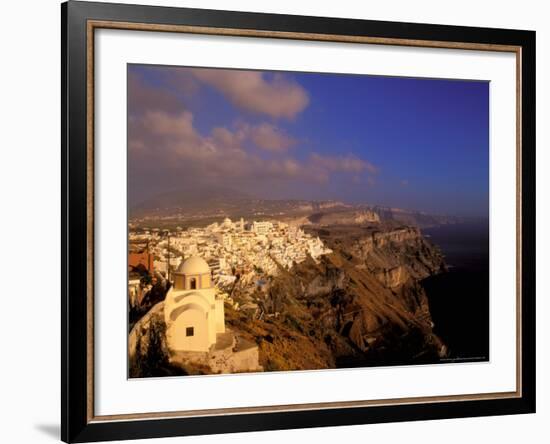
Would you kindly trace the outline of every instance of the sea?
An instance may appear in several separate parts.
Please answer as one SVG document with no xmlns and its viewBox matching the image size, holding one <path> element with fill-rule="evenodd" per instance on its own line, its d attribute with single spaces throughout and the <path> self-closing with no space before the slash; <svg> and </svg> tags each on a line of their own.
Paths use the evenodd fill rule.
<svg viewBox="0 0 550 444">
<path fill-rule="evenodd" d="M 444 361 L 453 362 L 489 361 L 489 222 L 484 220 L 468 223 L 452 224 L 422 229 L 423 235 L 432 243 L 439 247 L 443 254 L 449 271 L 429 278 L 422 281 L 428 297 L 435 332 L 448 347 L 449 355 Z"/>
</svg>

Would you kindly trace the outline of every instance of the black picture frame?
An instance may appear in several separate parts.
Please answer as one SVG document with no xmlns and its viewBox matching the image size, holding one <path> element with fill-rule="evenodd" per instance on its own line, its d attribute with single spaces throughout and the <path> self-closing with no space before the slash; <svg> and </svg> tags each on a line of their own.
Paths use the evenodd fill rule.
<svg viewBox="0 0 550 444">
<path fill-rule="evenodd" d="M 62 310 L 61 439 L 66 442 L 82 442 L 300 428 L 528 413 L 535 412 L 535 110 L 535 31 L 529 31 L 313 17 L 85 2 L 70 1 L 61 5 L 62 102 L 62 246 Z M 93 369 L 88 358 L 90 338 L 93 333 L 93 315 L 87 299 L 90 283 L 89 220 L 90 216 L 88 175 L 90 164 L 87 148 L 90 142 L 87 80 L 90 73 L 87 62 L 87 42 L 90 20 L 248 30 L 389 39 L 405 39 L 413 41 L 454 42 L 490 45 L 511 45 L 520 48 L 521 58 L 521 125 L 520 129 L 521 151 L 521 216 L 521 327 L 520 396 L 508 398 L 414 403 L 265 412 L 240 412 L 235 414 L 105 421 L 95 420 L 90 413 L 89 379 Z"/>
</svg>

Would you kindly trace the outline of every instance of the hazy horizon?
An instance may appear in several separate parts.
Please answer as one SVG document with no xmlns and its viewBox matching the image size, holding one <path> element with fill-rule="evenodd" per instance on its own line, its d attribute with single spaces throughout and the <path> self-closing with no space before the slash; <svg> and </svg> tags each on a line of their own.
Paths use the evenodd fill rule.
<svg viewBox="0 0 550 444">
<path fill-rule="evenodd" d="M 489 179 L 489 82 L 328 74 L 231 70 L 139 65 L 128 65 L 128 194 L 130 207 L 157 195 L 178 190 L 201 190 L 217 187 L 262 199 L 331 200 L 401 208 L 435 214 L 488 217 Z"/>
<path fill-rule="evenodd" d="M 302 199 L 294 197 L 284 198 L 265 198 L 261 196 L 255 195 L 240 194 L 240 192 L 237 192 L 236 199 L 240 199 L 244 198 L 253 200 L 272 201 L 294 201 L 317 202 L 340 202 L 344 204 L 359 207 L 384 208 L 390 208 L 403 210 L 412 212 L 416 212 L 442 216 L 459 217 L 483 220 L 489 220 L 489 214 L 471 215 L 467 215 L 455 213 L 447 213 L 427 212 L 417 208 L 400 206 L 400 207 L 386 205 L 380 202 L 351 201 L 343 199 L 324 199 L 320 198 L 316 199 Z M 165 195 L 176 194 L 187 194 L 189 190 L 176 189 L 172 190 L 169 190 L 153 196 L 141 201 L 136 202 L 134 205 L 130 205 L 131 215 L 133 211 L 139 210 L 152 199 L 158 198 Z M 236 191 L 224 188 L 224 193 Z"/>
</svg>

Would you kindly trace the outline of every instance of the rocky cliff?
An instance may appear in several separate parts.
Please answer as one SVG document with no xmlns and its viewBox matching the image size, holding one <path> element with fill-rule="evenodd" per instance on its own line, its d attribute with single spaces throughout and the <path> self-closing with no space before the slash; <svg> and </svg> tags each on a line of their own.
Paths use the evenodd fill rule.
<svg viewBox="0 0 550 444">
<path fill-rule="evenodd" d="M 343 225 L 349 224 L 350 225 L 359 225 L 371 223 L 376 224 L 382 222 L 379 216 L 376 212 L 366 209 L 347 209 L 343 206 L 332 211 L 321 211 L 313 213 L 307 217 L 307 223 L 308 223 L 320 226 Z"/>
<path fill-rule="evenodd" d="M 415 280 L 420 280 L 446 270 L 443 258 L 440 252 L 424 238 L 418 228 L 410 227 L 404 227 L 388 231 L 373 231 L 366 233 L 361 233 L 352 238 L 348 250 L 358 259 L 362 262 L 362 266 L 377 276 L 386 287 L 398 287 L 411 278 Z"/>
<path fill-rule="evenodd" d="M 404 228 L 385 232 L 356 230 L 336 226 L 333 230 L 323 230 L 318 233 L 335 253 L 321 257 L 318 263 L 308 260 L 296 266 L 289 272 L 283 272 L 271 282 L 270 291 L 257 297 L 263 319 L 250 322 L 241 317 L 229 320 L 234 326 L 247 332 L 260 344 L 260 363 L 267 369 L 278 370 L 322 368 L 436 362 L 446 353 L 446 347 L 432 331 L 433 326 L 426 295 L 419 280 L 445 270 L 443 258 L 437 249 L 426 241 L 415 228 Z"/>
</svg>

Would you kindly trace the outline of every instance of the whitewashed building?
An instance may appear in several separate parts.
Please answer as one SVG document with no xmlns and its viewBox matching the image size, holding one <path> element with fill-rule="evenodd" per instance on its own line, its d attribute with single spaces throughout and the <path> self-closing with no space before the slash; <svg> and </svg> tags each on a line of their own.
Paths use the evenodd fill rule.
<svg viewBox="0 0 550 444">
<path fill-rule="evenodd" d="M 188 351 L 208 351 L 212 345 L 216 343 L 216 334 L 225 332 L 224 309 L 223 295 L 219 293 L 213 285 L 210 268 L 205 260 L 197 256 L 186 259 L 173 274 L 174 284 L 166 296 L 164 312 L 166 327 L 167 345 L 171 352 Z"/>
</svg>

